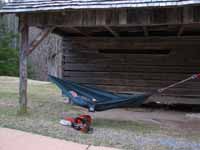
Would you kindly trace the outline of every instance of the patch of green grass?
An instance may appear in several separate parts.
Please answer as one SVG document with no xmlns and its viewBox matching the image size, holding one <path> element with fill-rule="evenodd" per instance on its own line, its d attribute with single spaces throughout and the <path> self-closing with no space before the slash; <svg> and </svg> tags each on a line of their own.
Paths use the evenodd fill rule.
<svg viewBox="0 0 200 150">
<path fill-rule="evenodd" d="M 3 118 L 4 117 L 15 116 L 17 111 L 15 110 L 18 110 L 14 107 L 5 107 L 1 106 L 0 109 L 0 117 Z"/>
<path fill-rule="evenodd" d="M 133 132 L 141 132 L 146 133 L 148 132 L 160 130 L 160 127 L 155 125 L 145 124 L 141 122 L 127 121 L 122 121 L 107 119 L 102 119 L 98 118 L 94 120 L 93 125 L 95 127 L 112 128 L 112 129 L 121 130 L 119 129 L 127 130 Z"/>
<path fill-rule="evenodd" d="M 48 119 L 54 118 L 59 118 L 61 113 L 64 112 L 68 112 L 72 110 L 73 110 L 73 106 L 69 105 L 65 105 L 62 101 L 63 101 L 63 96 L 62 98 L 61 93 L 58 88 L 54 85 L 50 83 L 46 83 L 37 81 L 30 81 L 28 87 L 28 109 L 29 113 L 31 113 L 32 117 L 36 117 Z M 0 77 L 0 110 L 1 114 L 10 114 L 5 111 L 9 111 L 8 112 L 12 111 L 16 113 L 18 108 L 18 97 L 19 99 L 18 91 L 18 87 L 19 81 L 18 83 L 18 78 L 6 77 Z M 10 117 L 9 115 L 7 116 Z"/>
<path fill-rule="evenodd" d="M 19 95 L 18 97 L 18 93 L 12 92 L 10 92 L 0 91 L 0 100 L 11 99 L 18 99 Z"/>
</svg>

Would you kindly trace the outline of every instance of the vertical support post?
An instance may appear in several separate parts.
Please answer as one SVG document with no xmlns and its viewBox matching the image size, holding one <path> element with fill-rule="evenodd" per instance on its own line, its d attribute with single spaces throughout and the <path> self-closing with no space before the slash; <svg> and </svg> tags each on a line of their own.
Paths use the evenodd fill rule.
<svg viewBox="0 0 200 150">
<path fill-rule="evenodd" d="M 27 16 L 21 15 L 20 18 L 20 31 L 21 37 L 20 44 L 19 61 L 19 74 L 20 78 L 19 89 L 19 104 L 20 108 L 19 113 L 22 114 L 27 112 L 27 57 L 26 52 L 28 48 L 28 37 L 29 29 L 27 21 Z"/>
</svg>

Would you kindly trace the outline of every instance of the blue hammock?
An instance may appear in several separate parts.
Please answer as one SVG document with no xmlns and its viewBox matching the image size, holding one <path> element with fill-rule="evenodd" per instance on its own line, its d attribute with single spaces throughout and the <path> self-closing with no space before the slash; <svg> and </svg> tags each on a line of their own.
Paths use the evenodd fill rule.
<svg viewBox="0 0 200 150">
<path fill-rule="evenodd" d="M 88 86 L 81 84 L 76 83 L 72 81 L 67 80 L 63 80 L 50 75 L 49 76 L 50 81 L 54 83 L 62 90 L 64 94 L 70 98 L 73 103 L 79 106 L 87 108 L 90 111 L 102 111 L 110 109 L 115 108 L 129 107 L 138 106 L 144 103 L 146 99 L 155 94 L 161 93 L 171 88 L 184 83 L 188 81 L 196 79 L 200 79 L 200 72 L 199 74 L 195 74 L 181 81 L 175 83 L 163 88 L 159 89 L 154 92 L 150 93 L 138 94 L 123 94 L 110 92 L 100 89 L 93 87 Z M 77 96 L 73 96 L 71 92 L 69 91 L 74 91 L 79 95 Z"/>
<path fill-rule="evenodd" d="M 95 111 L 102 111 L 110 109 L 117 108 L 129 107 L 138 106 L 144 103 L 145 100 L 152 95 L 152 93 L 136 94 L 122 94 L 110 92 L 100 89 L 93 87 L 88 86 L 81 84 L 76 83 L 72 81 L 59 79 L 59 78 L 53 76 L 49 76 L 50 81 L 54 83 L 62 90 L 64 95 L 70 98 L 71 101 L 76 105 L 86 108 L 90 111 L 94 112 Z M 77 93 L 79 95 L 76 97 L 72 96 L 71 92 L 69 91 L 73 91 Z"/>
</svg>

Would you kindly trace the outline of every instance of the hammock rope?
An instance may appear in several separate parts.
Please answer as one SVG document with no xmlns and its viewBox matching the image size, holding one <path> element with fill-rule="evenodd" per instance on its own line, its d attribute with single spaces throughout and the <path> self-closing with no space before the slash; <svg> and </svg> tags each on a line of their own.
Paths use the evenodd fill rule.
<svg viewBox="0 0 200 150">
<path fill-rule="evenodd" d="M 172 84 L 166 87 L 158 89 L 157 91 L 158 93 L 162 93 L 167 90 L 174 87 L 184 83 L 188 81 L 193 80 L 199 78 L 200 78 L 200 73 L 198 74 L 196 74 L 189 77 L 185 79 L 178 82 Z"/>
</svg>

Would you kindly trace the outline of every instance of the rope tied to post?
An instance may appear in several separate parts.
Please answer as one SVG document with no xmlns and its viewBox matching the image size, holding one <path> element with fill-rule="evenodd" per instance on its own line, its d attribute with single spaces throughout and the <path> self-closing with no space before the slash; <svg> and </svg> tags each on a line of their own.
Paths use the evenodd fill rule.
<svg viewBox="0 0 200 150">
<path fill-rule="evenodd" d="M 157 92 L 160 93 L 161 93 L 169 89 L 170 88 L 177 86 L 191 80 L 198 79 L 200 79 L 200 73 L 196 74 L 195 74 L 185 79 L 175 83 L 163 88 L 158 89 Z"/>
</svg>

